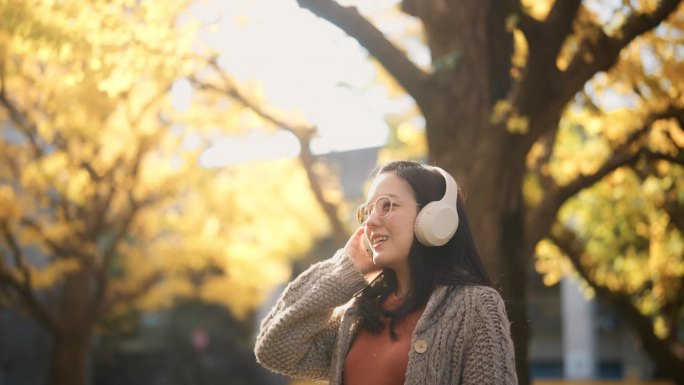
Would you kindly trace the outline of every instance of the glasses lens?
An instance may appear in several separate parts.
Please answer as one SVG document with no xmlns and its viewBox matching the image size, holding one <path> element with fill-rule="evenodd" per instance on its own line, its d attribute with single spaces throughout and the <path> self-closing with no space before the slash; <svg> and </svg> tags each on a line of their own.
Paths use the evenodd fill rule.
<svg viewBox="0 0 684 385">
<path fill-rule="evenodd" d="M 379 198 L 378 199 L 375 204 L 375 210 L 377 210 L 378 215 L 382 217 L 385 217 L 389 215 L 392 209 L 392 202 L 389 197 L 384 196 Z"/>
<path fill-rule="evenodd" d="M 367 217 L 366 212 L 366 205 L 363 205 L 363 204 L 357 208 L 357 219 L 359 223 L 359 224 L 363 224 L 365 221 Z"/>
<path fill-rule="evenodd" d="M 359 206 L 357 210 L 357 219 L 360 224 L 363 224 L 374 211 L 378 216 L 383 217 L 388 216 L 391 212 L 393 204 L 389 197 L 385 196 L 381 196 L 373 203 Z"/>
</svg>

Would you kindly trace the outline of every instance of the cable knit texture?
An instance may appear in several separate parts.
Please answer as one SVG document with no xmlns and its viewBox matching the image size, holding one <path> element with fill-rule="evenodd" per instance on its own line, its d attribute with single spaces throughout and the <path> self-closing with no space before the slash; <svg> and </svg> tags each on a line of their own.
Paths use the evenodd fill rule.
<svg viewBox="0 0 684 385">
<path fill-rule="evenodd" d="M 266 368 L 293 377 L 310 380 L 327 381 L 332 385 L 341 385 L 344 360 L 359 323 L 351 297 L 365 286 L 365 282 L 342 248 L 331 258 L 313 265 L 288 285 L 273 308 L 262 322 L 255 346 L 257 361 Z M 502 299 L 494 289 L 482 286 L 439 286 L 433 293 L 413 333 L 405 383 L 410 385 L 483 384 L 517 384 L 514 362 L 514 354 L 509 325 Z"/>
</svg>

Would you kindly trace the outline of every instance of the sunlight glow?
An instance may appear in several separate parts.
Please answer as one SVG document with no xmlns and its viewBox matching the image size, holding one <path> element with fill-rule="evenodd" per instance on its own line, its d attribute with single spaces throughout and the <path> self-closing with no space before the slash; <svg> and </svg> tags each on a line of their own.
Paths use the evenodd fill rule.
<svg viewBox="0 0 684 385">
<path fill-rule="evenodd" d="M 266 103 L 284 111 L 299 111 L 308 122 L 319 129 L 319 136 L 312 141 L 312 152 L 319 153 L 382 146 L 388 140 L 389 129 L 384 119 L 387 114 L 406 109 L 408 101 L 392 100 L 383 86 L 377 85 L 374 65 L 367 59 L 367 53 L 357 42 L 335 27 L 298 6 L 294 0 L 273 1 L 261 0 L 233 0 L 220 2 L 219 15 L 208 3 L 193 10 L 205 21 L 217 21 L 216 25 L 202 31 L 200 38 L 224 54 L 219 61 L 229 74 L 241 82 L 259 80 Z M 288 137 L 288 132 L 269 135 L 261 134 L 218 140 L 203 158 L 203 164 L 219 166 L 224 162 L 231 163 L 283 156 L 297 156 L 299 145 Z"/>
<path fill-rule="evenodd" d="M 298 141 L 290 132 L 282 131 L 267 134 L 259 131 L 252 131 L 247 136 L 233 137 L 226 137 L 219 140 L 209 149 L 202 154 L 200 162 L 203 167 L 219 167 L 260 160 L 272 160 L 286 158 L 293 158 L 298 155 L 300 148 Z"/>
</svg>

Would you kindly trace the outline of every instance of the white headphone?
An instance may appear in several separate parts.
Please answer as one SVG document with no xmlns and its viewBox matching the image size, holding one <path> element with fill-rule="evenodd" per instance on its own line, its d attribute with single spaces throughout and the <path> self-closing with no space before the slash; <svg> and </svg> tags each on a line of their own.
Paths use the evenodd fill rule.
<svg viewBox="0 0 684 385">
<path fill-rule="evenodd" d="M 414 232 L 419 242 L 426 246 L 441 246 L 447 243 L 453 236 L 458 228 L 459 220 L 456 207 L 457 197 L 457 184 L 453 177 L 441 168 L 434 166 L 427 167 L 437 171 L 443 176 L 446 182 L 446 189 L 443 198 L 438 201 L 433 201 L 427 204 L 417 215 L 414 227 Z"/>
</svg>

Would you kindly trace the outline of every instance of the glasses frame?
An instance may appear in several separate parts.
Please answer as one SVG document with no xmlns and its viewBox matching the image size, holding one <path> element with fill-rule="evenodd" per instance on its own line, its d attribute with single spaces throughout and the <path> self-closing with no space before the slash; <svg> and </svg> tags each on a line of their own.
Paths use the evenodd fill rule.
<svg viewBox="0 0 684 385">
<path fill-rule="evenodd" d="M 380 217 L 384 218 L 391 214 L 394 204 L 390 196 L 384 195 L 383 196 L 379 196 L 376 200 L 371 203 L 365 203 L 360 205 L 357 210 L 357 219 L 360 225 L 365 223 L 369 217 L 373 215 L 376 212 L 377 204 L 380 200 L 386 198 L 390 203 L 390 208 L 385 215 L 380 214 Z M 372 205 L 372 209 L 366 215 L 366 209 Z"/>
<path fill-rule="evenodd" d="M 377 203 L 382 199 L 385 198 L 391 203 L 389 209 L 386 214 L 382 215 L 383 214 L 379 213 L 378 214 L 380 218 L 386 218 L 391 214 L 395 204 L 394 200 L 388 195 L 382 195 L 377 198 L 374 202 L 361 204 L 357 209 L 357 220 L 361 226 L 376 212 Z M 366 208 L 372 205 L 372 209 L 366 216 L 365 212 Z M 417 203 L 412 203 L 417 206 L 421 206 L 421 204 Z"/>
</svg>

